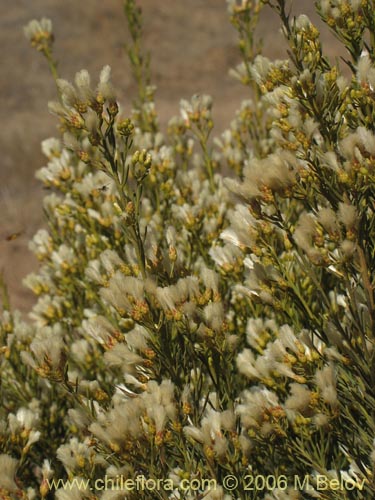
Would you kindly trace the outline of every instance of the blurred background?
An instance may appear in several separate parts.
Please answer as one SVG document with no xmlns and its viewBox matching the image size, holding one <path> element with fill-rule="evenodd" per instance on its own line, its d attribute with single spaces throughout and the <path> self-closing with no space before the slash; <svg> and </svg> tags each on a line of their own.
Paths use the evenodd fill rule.
<svg viewBox="0 0 375 500">
<path fill-rule="evenodd" d="M 87 0 L 80 2 L 73 0 L 18 0 L 14 2 L 0 0 L 3 7 L 0 22 L 0 42 L 2 49 L 2 70 L 0 76 L 1 107 L 0 162 L 0 267 L 8 284 L 12 305 L 24 312 L 28 311 L 35 298 L 22 284 L 22 279 L 28 272 L 37 269 L 37 263 L 28 249 L 28 241 L 43 223 L 41 204 L 43 191 L 34 177 L 35 171 L 46 163 L 40 149 L 40 141 L 56 134 L 56 119 L 48 113 L 47 102 L 56 98 L 55 86 L 44 58 L 30 47 L 23 34 L 23 27 L 30 19 L 50 18 L 53 22 L 55 38 L 55 51 L 60 76 L 70 81 L 81 68 L 89 70 L 93 82 L 97 81 L 101 68 L 108 63 L 112 68 L 112 78 L 124 109 L 130 109 L 135 90 L 123 46 L 128 38 L 121 0 Z M 249 97 L 249 91 L 228 75 L 228 70 L 240 62 L 236 32 L 229 22 L 225 0 L 138 0 L 144 15 L 144 48 L 151 52 L 151 67 L 152 83 L 157 86 L 156 105 L 163 131 L 170 117 L 179 113 L 179 101 L 196 93 L 210 94 L 214 100 L 213 114 L 215 125 L 212 135 L 219 135 L 229 124 L 243 99 Z M 264 41 L 264 54 L 271 58 L 286 58 L 286 47 L 279 29 L 279 19 L 270 9 L 264 9 L 258 30 Z M 294 0 L 294 14 L 306 13 L 322 31 L 322 39 L 327 54 L 333 58 L 340 56 L 338 44 L 317 19 L 312 0 Z M 8 237 L 15 233 L 21 233 L 15 240 Z"/>
</svg>

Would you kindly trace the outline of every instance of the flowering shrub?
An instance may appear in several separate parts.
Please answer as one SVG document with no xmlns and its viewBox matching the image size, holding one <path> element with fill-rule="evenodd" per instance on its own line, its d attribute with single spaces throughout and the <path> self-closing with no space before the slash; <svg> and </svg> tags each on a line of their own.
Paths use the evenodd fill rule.
<svg viewBox="0 0 375 500">
<path fill-rule="evenodd" d="M 141 46 L 141 16 L 133 0 L 124 0 L 131 37 L 128 52 L 139 88 L 131 116 L 124 116 L 106 66 L 95 85 L 85 69 L 71 83 L 59 77 L 53 55 L 52 27 L 49 20 L 33 21 L 24 29 L 33 46 L 45 55 L 57 84 L 59 98 L 49 106 L 60 122 L 61 137 L 43 141 L 42 148 L 49 162 L 36 175 L 51 192 L 43 201 L 49 230 L 41 229 L 29 245 L 41 263 L 39 271 L 27 277 L 25 282 L 39 298 L 26 324 L 10 310 L 5 291 L 1 323 L 0 498 L 112 499 L 155 498 L 170 499 L 370 499 L 375 495 L 375 354 L 374 350 L 375 192 L 375 49 L 374 2 L 367 0 L 317 0 L 319 14 L 348 51 L 348 60 L 333 65 L 324 54 L 317 29 L 304 14 L 292 19 L 284 0 L 228 0 L 229 18 L 238 31 L 243 62 L 231 72 L 253 91 L 253 100 L 244 102 L 227 131 L 212 144 L 209 140 L 213 126 L 210 97 L 197 95 L 181 103 L 181 115 L 170 120 L 166 136 L 159 131 L 146 59 Z M 262 55 L 253 34 L 259 12 L 266 3 L 278 12 L 289 47 L 289 59 L 272 62 Z M 105 479 L 122 481 L 122 489 L 101 488 Z M 130 483 L 140 477 L 149 482 L 141 489 Z M 228 178 L 221 172 L 233 170 Z"/>
</svg>

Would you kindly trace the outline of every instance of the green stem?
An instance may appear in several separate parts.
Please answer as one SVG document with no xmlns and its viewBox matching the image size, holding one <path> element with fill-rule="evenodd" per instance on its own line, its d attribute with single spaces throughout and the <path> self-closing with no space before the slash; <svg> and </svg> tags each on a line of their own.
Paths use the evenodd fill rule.
<svg viewBox="0 0 375 500">
<path fill-rule="evenodd" d="M 212 162 L 209 152 L 208 153 L 207 142 L 208 135 L 209 134 L 205 135 L 199 131 L 198 136 L 199 141 L 203 152 L 204 157 L 204 161 L 209 182 L 211 192 L 214 193 L 215 191 L 215 187 Z"/>
</svg>

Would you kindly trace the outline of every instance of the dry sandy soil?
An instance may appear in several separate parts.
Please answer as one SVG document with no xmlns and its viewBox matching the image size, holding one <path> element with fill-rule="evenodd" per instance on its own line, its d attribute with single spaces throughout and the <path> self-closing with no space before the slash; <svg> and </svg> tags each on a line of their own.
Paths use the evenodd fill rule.
<svg viewBox="0 0 375 500">
<path fill-rule="evenodd" d="M 13 306 L 26 312 L 34 301 L 30 292 L 22 286 L 22 278 L 38 266 L 28 249 L 28 241 L 43 222 L 41 210 L 42 191 L 34 179 L 34 171 L 45 164 L 40 151 L 40 141 L 55 134 L 55 119 L 48 113 L 47 102 L 55 98 L 54 84 L 42 57 L 30 48 L 23 36 L 22 27 L 32 18 L 50 17 L 53 21 L 60 76 L 72 80 L 76 71 L 87 67 L 94 81 L 103 65 L 108 64 L 112 67 L 114 84 L 119 89 L 123 106 L 129 108 L 135 90 L 123 49 L 127 35 L 121 0 L 18 0 L 11 2 L 0 0 L 3 7 L 0 23 L 0 41 L 2 49 L 2 70 L 0 76 L 0 90 L 2 101 L 0 112 L 2 125 L 0 139 L 1 154 L 0 169 L 0 269 L 4 270 Z M 158 89 L 156 101 L 162 127 L 166 125 L 169 118 L 178 113 L 180 99 L 189 97 L 197 92 L 211 94 L 214 100 L 215 135 L 223 131 L 232 118 L 242 99 L 248 97 L 248 91 L 227 75 L 229 70 L 240 62 L 236 44 L 236 33 L 228 21 L 225 0 L 139 0 L 144 13 L 144 45 L 152 54 L 152 78 Z M 278 29 L 279 21 L 268 9 L 261 18 L 260 31 L 264 40 L 264 53 L 273 58 L 285 58 L 285 46 Z M 296 13 L 306 13 L 316 22 L 312 0 L 294 0 Z M 337 56 L 338 47 L 331 35 L 324 31 L 323 40 L 330 56 Z M 7 235 L 22 230 L 21 237 L 7 242 Z"/>
</svg>

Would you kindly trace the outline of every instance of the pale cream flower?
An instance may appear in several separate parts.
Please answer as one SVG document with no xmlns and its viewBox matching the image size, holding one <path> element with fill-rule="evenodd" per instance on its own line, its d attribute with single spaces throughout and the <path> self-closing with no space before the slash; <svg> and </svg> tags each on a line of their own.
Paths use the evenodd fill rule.
<svg viewBox="0 0 375 500">
<path fill-rule="evenodd" d="M 18 461 L 14 458 L 6 454 L 0 454 L 0 468 L 1 472 L 0 477 L 0 487 L 10 492 L 18 490 L 17 485 L 15 481 L 15 477 L 18 465 Z"/>
<path fill-rule="evenodd" d="M 323 400 L 327 403 L 332 406 L 337 406 L 338 402 L 337 392 L 336 387 L 335 372 L 333 364 L 331 364 L 326 366 L 322 369 L 317 371 L 315 375 L 315 379 L 318 387 L 321 393 Z"/>
</svg>

